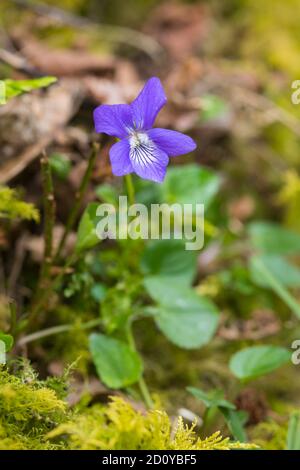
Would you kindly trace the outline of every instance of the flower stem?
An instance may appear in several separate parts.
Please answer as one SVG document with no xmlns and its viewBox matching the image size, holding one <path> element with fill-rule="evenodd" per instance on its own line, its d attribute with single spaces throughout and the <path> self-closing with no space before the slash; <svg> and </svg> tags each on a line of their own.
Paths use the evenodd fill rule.
<svg viewBox="0 0 300 470">
<path fill-rule="evenodd" d="M 149 391 L 146 383 L 143 377 L 141 377 L 138 382 L 139 389 L 145 403 L 148 408 L 151 409 L 154 407 L 154 404 Z M 135 191 L 133 183 L 131 174 L 127 174 L 125 177 L 126 186 L 129 203 L 131 205 L 135 204 Z M 127 337 L 129 345 L 136 352 L 136 346 L 132 330 L 131 322 L 130 322 L 127 329 Z"/>
<path fill-rule="evenodd" d="M 129 204 L 132 205 L 135 203 L 135 191 L 133 183 L 131 174 L 127 174 L 126 176 L 125 174 L 125 179 Z"/>
<path fill-rule="evenodd" d="M 143 377 L 141 377 L 138 382 L 138 384 L 140 391 L 142 397 L 146 405 L 149 409 L 153 409 L 154 408 L 154 404 L 149 391 L 146 383 Z M 127 326 L 127 338 L 129 345 L 130 346 L 132 350 L 137 351 L 137 350 L 134 337 L 132 330 L 132 326 L 130 321 Z"/>
<path fill-rule="evenodd" d="M 99 151 L 99 145 L 95 142 L 92 147 L 92 150 L 89 158 L 87 167 L 80 186 L 76 194 L 75 199 L 75 203 L 70 213 L 66 223 L 65 229 L 56 253 L 55 259 L 59 258 L 64 247 L 66 240 L 76 221 L 87 187 L 90 180 L 94 164 Z"/>
<path fill-rule="evenodd" d="M 145 381 L 143 377 L 141 377 L 138 382 L 139 388 L 142 396 L 146 405 L 149 409 L 153 409 L 154 408 L 154 404 L 152 399 Z"/>
</svg>

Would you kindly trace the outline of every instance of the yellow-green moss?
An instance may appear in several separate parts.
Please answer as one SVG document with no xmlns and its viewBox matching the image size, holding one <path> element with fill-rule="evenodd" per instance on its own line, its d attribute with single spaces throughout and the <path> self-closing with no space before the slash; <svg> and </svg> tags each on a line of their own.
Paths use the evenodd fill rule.
<svg viewBox="0 0 300 470">
<path fill-rule="evenodd" d="M 260 447 L 265 450 L 286 450 L 287 432 L 288 423 L 278 423 L 272 420 L 260 423 L 251 431 L 251 436 Z"/>
<path fill-rule="evenodd" d="M 205 439 L 201 439 L 196 435 L 194 426 L 189 427 L 184 424 L 181 417 L 174 428 L 170 419 L 164 411 L 155 410 L 144 413 L 139 412 L 127 401 L 120 397 L 112 397 L 108 405 L 96 405 L 75 411 L 69 410 L 66 402 L 59 397 L 57 391 L 59 379 L 42 382 L 38 380 L 32 370 L 28 366 L 17 376 L 11 374 L 4 368 L 0 369 L 0 450 L 9 449 L 63 449 L 132 450 L 138 449 L 153 450 L 168 450 L 172 449 L 185 450 L 208 450 L 244 448 L 253 448 L 251 445 L 230 442 L 229 438 L 223 439 L 219 432 Z"/>
<path fill-rule="evenodd" d="M 33 220 L 37 222 L 39 221 L 39 213 L 32 203 L 27 203 L 19 199 L 17 192 L 13 189 L 4 186 L 0 186 L 0 217 L 3 217 L 12 219 L 17 218 L 21 218 L 27 220 Z"/>
<path fill-rule="evenodd" d="M 156 410 L 150 411 L 144 414 L 135 410 L 130 403 L 119 397 L 113 397 L 108 406 L 95 406 L 67 423 L 62 424 L 48 434 L 48 438 L 54 438 L 68 435 L 69 446 L 73 449 L 88 450 L 194 450 L 226 450 L 240 448 L 254 448 L 250 445 L 230 442 L 229 438 L 223 439 L 219 432 L 203 440 L 198 437 L 194 430 L 194 426 L 187 427 L 180 416 L 173 431 L 170 419 L 164 411 Z"/>
<path fill-rule="evenodd" d="M 0 449 L 49 449 L 62 447 L 59 443 L 54 444 L 47 440 L 45 437 L 48 432 L 67 418 L 68 414 L 66 403 L 58 398 L 54 390 L 45 386 L 34 377 L 34 375 L 30 378 L 23 375 L 19 376 L 15 376 L 2 369 L 0 372 Z"/>
</svg>

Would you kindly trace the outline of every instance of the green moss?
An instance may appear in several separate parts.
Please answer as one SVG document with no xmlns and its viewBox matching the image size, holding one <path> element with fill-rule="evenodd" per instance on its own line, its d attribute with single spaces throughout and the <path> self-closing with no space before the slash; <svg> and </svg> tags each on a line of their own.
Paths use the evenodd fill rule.
<svg viewBox="0 0 300 470">
<path fill-rule="evenodd" d="M 33 204 L 27 203 L 20 200 L 17 193 L 14 189 L 7 187 L 0 186 L 0 218 L 3 217 L 11 219 L 20 218 L 27 220 L 33 220 L 37 222 L 39 221 L 39 213 Z"/>
<path fill-rule="evenodd" d="M 174 430 L 169 417 L 163 410 L 153 410 L 144 414 L 135 410 L 130 403 L 119 397 L 112 397 L 109 405 L 104 407 L 96 405 L 79 415 L 69 422 L 62 424 L 49 433 L 48 437 L 53 439 L 58 437 L 67 436 L 69 445 L 72 449 L 87 450 L 170 450 L 174 449 L 183 450 L 226 450 L 238 448 L 247 448 L 247 444 L 231 443 L 228 438 L 223 439 L 219 432 L 203 440 L 198 437 L 194 430 L 194 426 L 189 427 L 184 424 L 182 418 L 178 418 L 177 424 Z"/>
<path fill-rule="evenodd" d="M 48 380 L 44 382 L 38 380 L 32 369 L 26 364 L 18 375 L 12 375 L 4 368 L 0 369 L 0 450 L 16 449 L 80 449 L 114 450 L 155 449 L 204 450 L 250 448 L 245 444 L 231 443 L 228 438 L 223 439 L 219 432 L 205 439 L 200 439 L 196 434 L 193 426 L 189 427 L 184 424 L 180 417 L 174 430 L 171 420 L 165 412 L 160 410 L 154 410 L 143 414 L 135 409 L 130 403 L 119 397 L 113 397 L 108 405 L 96 405 L 75 411 L 69 409 L 65 401 L 58 397 L 57 390 L 61 393 L 61 385 L 58 385 L 59 379 Z"/>
<path fill-rule="evenodd" d="M 6 369 L 0 369 L 0 449 L 47 449 L 62 448 L 60 443 L 53 444 L 45 438 L 47 433 L 67 418 L 68 414 L 66 403 L 58 398 L 54 390 L 46 386 L 35 378 L 33 373 L 31 377 L 24 373 L 19 376 L 14 376 L 8 373 Z"/>
<path fill-rule="evenodd" d="M 287 424 L 278 423 L 272 420 L 273 421 L 264 422 L 260 423 L 255 427 L 251 433 L 251 436 L 260 447 L 265 450 L 286 450 L 287 428 Z"/>
</svg>

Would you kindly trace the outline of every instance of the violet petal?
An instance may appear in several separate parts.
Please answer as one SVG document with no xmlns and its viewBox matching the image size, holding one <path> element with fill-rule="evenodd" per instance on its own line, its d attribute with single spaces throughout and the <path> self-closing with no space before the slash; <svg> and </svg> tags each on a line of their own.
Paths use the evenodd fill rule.
<svg viewBox="0 0 300 470">
<path fill-rule="evenodd" d="M 146 132 L 153 142 L 169 156 L 176 156 L 188 153 L 196 149 L 196 144 L 192 138 L 186 135 L 176 131 L 158 128 L 154 128 Z"/>
<path fill-rule="evenodd" d="M 149 145 L 141 145 L 135 148 L 131 148 L 130 153 L 130 158 L 134 172 L 142 178 L 154 181 L 159 183 L 163 181 L 166 173 L 166 169 L 169 161 L 169 159 L 166 153 L 157 147 L 151 142 L 149 140 Z"/>
<path fill-rule="evenodd" d="M 115 176 L 121 176 L 133 172 L 133 168 L 129 156 L 130 148 L 129 143 L 127 139 L 123 139 L 116 143 L 111 147 L 109 152 L 112 169 L 112 171 Z"/>
<path fill-rule="evenodd" d="M 134 124 L 136 129 L 142 129 L 146 130 L 152 127 L 156 117 L 161 108 L 164 106 L 167 100 L 164 90 L 160 81 L 157 77 L 153 77 L 147 81 L 144 87 L 136 99 L 130 105 L 132 109 L 133 114 L 133 118 Z"/>
<path fill-rule="evenodd" d="M 130 105 L 124 104 L 118 105 L 102 105 L 97 107 L 94 111 L 94 116 L 95 130 L 99 133 L 103 133 L 120 138 L 124 138 L 128 133 L 128 129 L 131 129 L 133 125 L 132 116 L 132 110 Z"/>
</svg>

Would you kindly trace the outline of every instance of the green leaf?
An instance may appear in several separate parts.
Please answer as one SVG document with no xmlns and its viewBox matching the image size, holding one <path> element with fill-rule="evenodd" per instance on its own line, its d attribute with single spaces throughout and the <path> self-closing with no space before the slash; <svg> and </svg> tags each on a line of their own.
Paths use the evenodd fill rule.
<svg viewBox="0 0 300 470">
<path fill-rule="evenodd" d="M 5 345 L 6 352 L 9 352 L 11 349 L 13 345 L 14 341 L 13 337 L 11 335 L 0 332 L 0 341 L 2 341 Z"/>
<path fill-rule="evenodd" d="M 52 76 L 42 77 L 42 78 L 26 80 L 14 80 L 8 79 L 4 80 L 5 91 L 5 95 L 6 101 L 10 99 L 23 93 L 33 91 L 31 90 L 47 87 L 57 81 L 57 78 Z"/>
<path fill-rule="evenodd" d="M 225 101 L 221 98 L 215 95 L 207 94 L 201 98 L 201 121 L 205 122 L 217 119 L 222 117 L 228 113 L 228 107 Z"/>
<path fill-rule="evenodd" d="M 144 280 L 145 287 L 152 298 L 158 302 L 157 307 L 152 312 L 157 326 L 171 342 L 182 348 L 191 349 L 198 348 L 208 343 L 213 336 L 217 328 L 219 315 L 215 306 L 208 300 L 196 294 L 194 290 L 184 285 L 180 279 L 158 276 L 156 277 L 149 277 Z"/>
<path fill-rule="evenodd" d="M 266 287 L 271 288 L 270 284 L 265 278 L 261 276 L 261 272 L 256 269 L 258 259 L 264 265 L 280 283 L 286 287 L 294 288 L 296 287 L 300 287 L 300 269 L 294 266 L 290 263 L 284 258 L 280 256 L 276 255 L 263 255 L 259 256 L 250 258 L 250 271 L 252 279 L 256 284 L 262 287 Z"/>
<path fill-rule="evenodd" d="M 105 297 L 107 292 L 107 288 L 104 284 L 100 283 L 96 283 L 92 286 L 91 291 L 91 295 L 93 299 L 97 302 L 101 302 Z"/>
<path fill-rule="evenodd" d="M 236 406 L 232 403 L 224 399 L 224 392 L 221 390 L 213 390 L 209 392 L 206 392 L 197 388 L 191 387 L 187 387 L 187 390 L 196 398 L 203 402 L 208 409 L 217 408 L 222 413 L 233 436 L 237 440 L 242 442 L 246 442 L 247 438 L 246 434 L 244 430 L 244 426 L 247 416 L 245 418 L 245 413 L 240 411 L 236 411 Z"/>
<path fill-rule="evenodd" d="M 161 199 L 161 186 L 153 182 L 154 181 L 145 180 L 134 175 L 133 180 L 135 189 L 136 201 L 139 203 L 145 204 L 147 206 L 151 206 L 151 204 L 162 202 Z"/>
<path fill-rule="evenodd" d="M 197 251 L 185 250 L 185 243 L 181 240 L 156 240 L 154 241 L 150 241 L 146 246 L 141 262 L 142 271 L 147 275 L 152 275 L 173 276 L 181 279 L 183 283 L 190 285 L 195 275 L 196 269 Z"/>
<path fill-rule="evenodd" d="M 300 253 L 300 234 L 297 233 L 284 228 L 277 224 L 269 222 L 265 222 L 255 222 L 249 225 L 248 229 L 251 241 L 254 247 L 264 253 L 282 255 L 295 254 Z"/>
<path fill-rule="evenodd" d="M 299 412 L 295 412 L 291 414 L 289 422 L 287 440 L 287 450 L 300 450 L 300 414 Z"/>
<path fill-rule="evenodd" d="M 70 161 L 68 157 L 66 155 L 58 153 L 53 153 L 49 158 L 49 163 L 53 173 L 63 180 L 65 180 L 68 176 L 70 172 L 72 166 Z"/>
<path fill-rule="evenodd" d="M 100 240 L 96 234 L 96 230 L 97 224 L 100 218 L 96 216 L 96 212 L 99 205 L 98 203 L 90 203 L 86 208 L 83 214 L 79 224 L 77 235 L 76 247 L 76 251 L 79 252 L 93 247 L 98 244 Z"/>
<path fill-rule="evenodd" d="M 118 200 L 118 195 L 116 189 L 113 185 L 109 184 L 101 184 L 95 188 L 95 192 L 98 198 L 100 198 L 103 202 L 112 204 L 116 207 Z"/>
<path fill-rule="evenodd" d="M 296 316 L 300 317 L 300 306 L 296 299 L 290 294 L 282 283 L 274 276 L 272 271 L 266 266 L 262 257 L 258 256 L 253 256 L 250 260 L 250 266 L 249 264 L 250 271 L 255 279 L 259 279 L 261 283 L 269 286 L 286 304 Z"/>
<path fill-rule="evenodd" d="M 104 384 L 113 389 L 117 389 L 129 386 L 137 382 L 141 377 L 143 369 L 142 362 L 138 354 L 125 343 L 116 339 L 100 334 L 91 334 L 89 341 L 89 345 L 93 360 L 98 374 Z"/>
<path fill-rule="evenodd" d="M 254 379 L 271 372 L 278 368 L 289 361 L 290 361 L 291 355 L 287 349 L 281 347 L 269 345 L 263 346 L 255 346 L 243 349 L 235 354 L 231 357 L 229 367 L 233 374 L 238 378 L 242 380 L 247 380 Z"/>
<path fill-rule="evenodd" d="M 248 417 L 248 413 L 242 410 L 238 411 L 226 408 L 222 408 L 221 411 L 225 419 L 229 429 L 235 440 L 242 442 L 247 442 L 247 436 L 244 427 Z"/>
<path fill-rule="evenodd" d="M 193 301 L 196 306 L 200 297 L 196 294 L 194 290 L 188 286 L 184 286 L 180 280 L 173 278 L 169 276 L 149 276 L 144 279 L 144 284 L 149 294 L 157 303 L 161 305 L 180 308 L 182 305 L 183 309 Z"/>
<path fill-rule="evenodd" d="M 13 344 L 14 341 L 12 336 L 4 333 L 0 332 L 0 364 L 4 365 L 5 363 L 6 365 L 6 353 L 12 348 Z"/>
<path fill-rule="evenodd" d="M 6 363 L 6 347 L 4 341 L 0 340 L 0 365 L 5 365 Z"/>
<path fill-rule="evenodd" d="M 169 168 L 164 182 L 160 187 L 163 201 L 169 204 L 177 203 L 184 204 L 204 204 L 206 211 L 212 202 L 220 187 L 221 182 L 220 177 L 209 169 L 193 164 Z"/>
<path fill-rule="evenodd" d="M 194 387 L 187 387 L 187 390 L 196 398 L 204 403 L 207 408 L 215 407 L 220 408 L 220 407 L 232 410 L 236 410 L 236 406 L 232 403 L 224 399 L 224 392 L 221 390 L 215 390 L 208 392 L 202 390 Z"/>
</svg>

